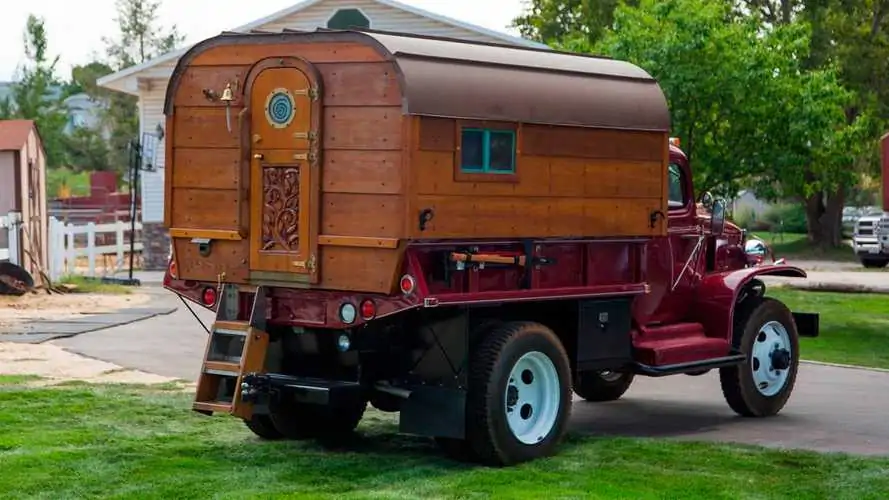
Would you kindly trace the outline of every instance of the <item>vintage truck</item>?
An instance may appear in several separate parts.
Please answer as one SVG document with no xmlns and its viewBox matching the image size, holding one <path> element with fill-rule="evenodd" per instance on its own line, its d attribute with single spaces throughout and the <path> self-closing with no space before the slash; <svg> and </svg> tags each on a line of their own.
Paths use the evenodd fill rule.
<svg viewBox="0 0 889 500">
<path fill-rule="evenodd" d="M 725 220 L 725 202 L 706 195 L 696 199 L 687 157 L 669 138 L 670 116 L 663 90 L 646 72 L 627 62 L 560 52 L 387 32 L 318 30 L 313 32 L 225 33 L 196 44 L 179 60 L 166 94 L 166 221 L 174 250 L 164 285 L 170 290 L 215 311 L 193 406 L 197 412 L 232 414 L 265 439 L 333 438 L 351 433 L 369 404 L 384 412 L 399 412 L 399 431 L 434 438 L 449 455 L 485 464 L 508 465 L 554 453 L 566 430 L 574 393 L 589 402 L 620 399 L 636 376 L 699 375 L 716 368 L 727 403 L 740 415 L 762 417 L 779 413 L 794 388 L 799 358 L 799 335 L 818 335 L 818 314 L 791 312 L 783 303 L 765 296 L 761 274 L 805 278 L 805 271 L 785 264 L 748 267 L 742 232 Z"/>
</svg>

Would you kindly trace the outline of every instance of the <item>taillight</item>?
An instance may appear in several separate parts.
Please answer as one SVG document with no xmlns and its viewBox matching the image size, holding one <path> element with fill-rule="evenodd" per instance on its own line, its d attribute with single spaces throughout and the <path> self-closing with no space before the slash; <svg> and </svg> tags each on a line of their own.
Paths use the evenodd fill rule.
<svg viewBox="0 0 889 500">
<path fill-rule="evenodd" d="M 169 265 L 169 272 L 170 276 L 174 279 L 178 279 L 178 268 L 176 263 L 175 260 L 171 259 Z"/>
<path fill-rule="evenodd" d="M 408 274 L 406 274 L 400 278 L 400 288 L 403 294 L 408 295 L 414 292 L 416 285 L 416 281 L 414 277 Z"/>
<path fill-rule="evenodd" d="M 374 318 L 376 314 L 376 308 L 374 302 L 370 299 L 366 299 L 361 303 L 360 308 L 361 317 L 366 321 Z"/>
<path fill-rule="evenodd" d="M 212 307 L 216 303 L 217 297 L 217 292 L 215 288 L 211 287 L 206 287 L 203 292 L 202 298 L 204 305 L 208 307 Z"/>
</svg>

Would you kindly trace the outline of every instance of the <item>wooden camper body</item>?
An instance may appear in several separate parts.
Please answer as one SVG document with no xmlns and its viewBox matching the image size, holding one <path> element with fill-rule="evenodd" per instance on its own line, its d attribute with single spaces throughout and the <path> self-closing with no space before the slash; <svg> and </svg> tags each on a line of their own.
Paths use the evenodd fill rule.
<svg viewBox="0 0 889 500">
<path fill-rule="evenodd" d="M 181 58 L 170 83 L 166 100 L 166 225 L 170 229 L 179 277 L 189 280 L 390 293 L 397 289 L 405 248 L 417 242 L 460 243 L 479 240 L 648 238 L 666 234 L 669 111 L 659 85 L 641 69 L 624 62 L 541 50 L 366 31 L 321 31 L 266 34 L 224 34 L 199 43 Z M 499 136 L 498 151 L 479 143 Z M 512 162 L 502 150 L 512 140 Z M 229 86 L 233 100 L 219 99 Z M 480 165 L 463 166 L 465 157 Z"/>
</svg>

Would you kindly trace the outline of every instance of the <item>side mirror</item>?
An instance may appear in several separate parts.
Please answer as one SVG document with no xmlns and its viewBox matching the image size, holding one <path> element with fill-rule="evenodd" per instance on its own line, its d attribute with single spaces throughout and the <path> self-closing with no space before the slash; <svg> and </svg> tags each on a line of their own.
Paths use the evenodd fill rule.
<svg viewBox="0 0 889 500">
<path fill-rule="evenodd" d="M 710 229 L 713 236 L 721 236 L 724 231 L 726 219 L 726 202 L 723 198 L 712 202 L 711 219 L 710 223 L 711 225 Z"/>
<path fill-rule="evenodd" d="M 703 193 L 700 197 L 699 201 L 704 208 L 708 210 L 712 209 L 714 202 L 714 198 L 712 194 L 708 191 Z"/>
</svg>

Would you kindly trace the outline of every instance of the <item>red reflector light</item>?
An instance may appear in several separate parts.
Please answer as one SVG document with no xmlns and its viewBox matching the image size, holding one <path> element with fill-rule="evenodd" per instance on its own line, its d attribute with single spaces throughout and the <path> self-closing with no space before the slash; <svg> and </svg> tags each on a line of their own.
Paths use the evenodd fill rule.
<svg viewBox="0 0 889 500">
<path fill-rule="evenodd" d="M 364 320 L 369 320 L 374 318 L 376 314 L 376 308 L 374 303 L 371 299 L 366 299 L 361 303 L 360 308 L 360 314 Z"/>
<path fill-rule="evenodd" d="M 407 274 L 401 277 L 400 284 L 400 288 L 403 294 L 407 295 L 412 294 L 416 286 L 416 282 L 413 276 Z"/>
<path fill-rule="evenodd" d="M 209 307 L 213 306 L 216 302 L 217 298 L 217 294 L 216 289 L 211 287 L 208 287 L 203 290 L 202 299 L 205 306 Z"/>
<path fill-rule="evenodd" d="M 170 276 L 174 279 L 178 279 L 178 271 L 177 266 L 175 260 L 171 260 L 169 266 L 169 272 Z"/>
</svg>

